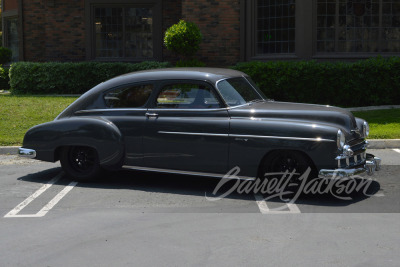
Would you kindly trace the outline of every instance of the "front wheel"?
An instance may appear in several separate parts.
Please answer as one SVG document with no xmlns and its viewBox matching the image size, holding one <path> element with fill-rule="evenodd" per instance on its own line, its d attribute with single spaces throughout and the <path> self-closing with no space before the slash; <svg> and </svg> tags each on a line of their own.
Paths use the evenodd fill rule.
<svg viewBox="0 0 400 267">
<path fill-rule="evenodd" d="M 79 146 L 74 146 L 72 147 L 65 147 L 61 153 L 60 160 L 62 168 L 68 177 L 73 180 L 81 182 L 84 182 L 93 180 L 99 176 L 101 172 L 101 168 L 97 152 L 95 149 L 89 147 Z"/>
<path fill-rule="evenodd" d="M 291 184 L 296 190 L 300 185 L 302 181 L 298 179 L 310 168 L 310 172 L 309 177 L 303 177 L 308 180 L 315 178 L 317 173 L 315 168 L 310 159 L 301 153 L 297 151 L 275 151 L 270 154 L 264 161 L 262 165 L 260 170 L 259 177 L 263 178 L 281 177 L 289 180 L 287 184 Z M 293 173 L 293 176 L 284 176 L 285 173 Z M 268 174 L 274 175 L 272 177 Z"/>
</svg>

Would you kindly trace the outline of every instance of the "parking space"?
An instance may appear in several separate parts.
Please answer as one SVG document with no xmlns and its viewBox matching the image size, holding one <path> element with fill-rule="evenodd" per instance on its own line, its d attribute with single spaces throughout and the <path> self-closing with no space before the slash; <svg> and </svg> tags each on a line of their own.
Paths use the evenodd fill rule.
<svg viewBox="0 0 400 267">
<path fill-rule="evenodd" d="M 372 178 L 366 188 L 355 194 L 350 195 L 350 199 L 342 199 L 336 195 L 328 194 L 289 195 L 288 199 L 283 199 L 266 194 L 252 192 L 248 193 L 235 190 L 221 198 L 219 197 L 232 188 L 234 182 L 228 182 L 215 194 L 215 189 L 221 180 L 209 178 L 179 175 L 161 174 L 124 170 L 95 182 L 87 183 L 78 183 L 67 180 L 64 176 L 58 163 L 52 164 L 23 159 L 19 159 L 14 156 L 4 156 L 0 159 L 1 183 L 0 194 L 2 217 L 6 218 L 43 217 L 49 212 L 60 212 L 78 209 L 110 209 L 129 208 L 132 212 L 169 213 L 254 213 L 273 214 L 329 212 L 348 213 L 381 212 L 400 212 L 400 186 L 398 181 L 400 170 L 400 150 L 374 150 L 370 152 L 382 157 L 384 166 L 381 171 L 368 178 Z"/>
</svg>

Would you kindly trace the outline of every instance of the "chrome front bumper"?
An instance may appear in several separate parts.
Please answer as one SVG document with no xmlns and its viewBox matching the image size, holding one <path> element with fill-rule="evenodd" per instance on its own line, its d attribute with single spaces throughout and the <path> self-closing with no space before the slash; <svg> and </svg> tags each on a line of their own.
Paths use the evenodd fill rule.
<svg viewBox="0 0 400 267">
<path fill-rule="evenodd" d="M 36 157 L 36 151 L 32 149 L 22 148 L 22 147 L 18 149 L 18 155 L 22 157 L 30 158 L 32 159 Z"/>
<path fill-rule="evenodd" d="M 366 173 L 369 175 L 373 175 L 375 171 L 379 171 L 381 168 L 381 159 L 370 154 L 367 154 L 367 158 L 363 167 L 350 169 L 332 169 L 334 170 L 327 169 L 321 169 L 319 172 L 319 178 L 333 178 L 338 177 L 336 178 L 345 177 L 349 177 Z"/>
</svg>

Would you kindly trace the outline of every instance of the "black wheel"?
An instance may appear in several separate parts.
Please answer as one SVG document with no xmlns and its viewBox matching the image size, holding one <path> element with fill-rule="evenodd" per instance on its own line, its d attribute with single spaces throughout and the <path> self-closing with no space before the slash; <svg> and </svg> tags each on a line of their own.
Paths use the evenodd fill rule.
<svg viewBox="0 0 400 267">
<path fill-rule="evenodd" d="M 301 181 L 297 180 L 311 167 L 311 171 L 307 179 L 308 180 L 315 178 L 316 171 L 311 162 L 308 158 L 301 153 L 296 151 L 275 151 L 266 158 L 263 163 L 259 176 L 261 178 L 266 178 L 270 179 L 274 177 L 279 178 L 283 178 L 285 172 L 291 173 L 295 170 L 295 173 L 290 180 L 290 182 L 295 184 L 300 185 Z M 282 173 L 270 176 L 271 173 Z M 288 176 L 285 177 L 288 178 Z"/>
<path fill-rule="evenodd" d="M 89 181 L 93 180 L 98 177 L 101 172 L 101 168 L 99 162 L 97 151 L 93 148 L 81 146 L 75 146 L 71 147 L 67 147 L 62 150 L 60 159 L 61 165 L 63 169 L 66 174 L 70 179 L 82 182 Z"/>
</svg>

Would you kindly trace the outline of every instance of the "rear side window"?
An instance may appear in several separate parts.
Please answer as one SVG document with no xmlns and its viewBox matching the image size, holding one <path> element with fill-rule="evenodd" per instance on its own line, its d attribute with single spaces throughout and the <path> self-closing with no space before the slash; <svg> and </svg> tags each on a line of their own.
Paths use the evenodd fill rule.
<svg viewBox="0 0 400 267">
<path fill-rule="evenodd" d="M 152 83 L 147 85 L 134 85 L 116 89 L 109 92 L 104 96 L 104 99 L 107 107 L 112 108 L 136 108 L 143 107 L 147 102 L 150 96 L 153 89 Z"/>
</svg>

